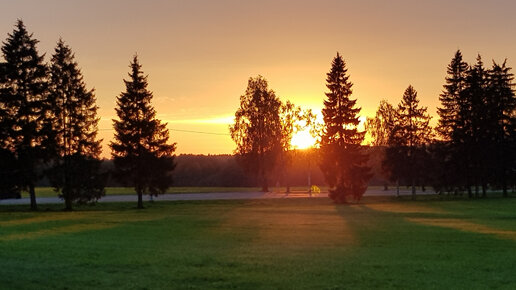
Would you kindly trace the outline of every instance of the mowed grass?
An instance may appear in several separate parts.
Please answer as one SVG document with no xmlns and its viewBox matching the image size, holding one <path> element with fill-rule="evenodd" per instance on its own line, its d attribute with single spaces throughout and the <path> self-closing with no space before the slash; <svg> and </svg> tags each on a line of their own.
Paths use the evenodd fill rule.
<svg viewBox="0 0 516 290">
<path fill-rule="evenodd" d="M 102 289 L 331 289 L 389 288 L 479 289 L 491 288 L 516 289 L 516 198 L 495 198 L 486 200 L 418 201 L 398 200 L 374 197 L 355 205 L 335 205 L 327 199 L 292 199 L 270 200 L 165 202 L 146 203 L 146 209 L 137 211 L 131 203 L 110 203 L 81 207 L 75 212 L 62 212 L 62 205 L 42 205 L 40 212 L 26 212 L 26 206 L 0 206 L 0 288 L 65 289 L 95 288 Z"/>
</svg>

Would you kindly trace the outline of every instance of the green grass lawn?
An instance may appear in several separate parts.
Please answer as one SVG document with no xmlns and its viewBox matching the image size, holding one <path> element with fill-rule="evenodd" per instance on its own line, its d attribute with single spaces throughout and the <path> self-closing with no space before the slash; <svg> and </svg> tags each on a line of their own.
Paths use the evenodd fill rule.
<svg viewBox="0 0 516 290">
<path fill-rule="evenodd" d="M 66 288 L 179 289 L 328 289 L 385 288 L 484 289 L 489 288 L 516 289 L 516 198 L 476 200 L 422 201 L 397 200 L 376 197 L 366 199 L 359 205 L 334 205 L 327 199 L 293 199 L 271 200 L 166 202 L 146 203 L 147 209 L 137 211 L 132 203 L 110 203 L 79 207 L 75 212 L 62 212 L 62 205 L 40 205 L 40 212 L 27 212 L 25 206 L 0 206 L 0 288 L 62 289 Z"/>
</svg>

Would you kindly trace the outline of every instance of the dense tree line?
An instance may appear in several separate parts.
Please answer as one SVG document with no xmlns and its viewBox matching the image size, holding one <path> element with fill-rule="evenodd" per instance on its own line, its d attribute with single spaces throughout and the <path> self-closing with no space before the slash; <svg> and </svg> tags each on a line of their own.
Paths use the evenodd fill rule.
<svg viewBox="0 0 516 290">
<path fill-rule="evenodd" d="M 18 20 L 13 31 L 3 43 L 1 48 L 4 60 L 0 65 L 0 198 L 20 197 L 21 190 L 29 191 L 32 211 L 37 209 L 35 186 L 44 176 L 59 196 L 64 199 L 66 209 L 71 210 L 73 204 L 95 201 L 104 195 L 104 188 L 108 179 L 107 172 L 102 170 L 100 157 L 101 149 L 97 126 L 98 122 L 95 92 L 87 89 L 71 48 L 60 39 L 48 64 L 44 62 L 44 55 L 39 54 L 36 46 L 38 42 L 27 30 L 22 21 Z M 170 172 L 174 169 L 173 156 L 175 144 L 168 144 L 168 129 L 155 118 L 155 112 L 150 103 L 152 94 L 146 90 L 146 78 L 142 74 L 136 56 L 131 64 L 130 81 L 126 81 L 127 90 L 117 100 L 119 121 L 115 121 L 116 138 L 111 144 L 115 165 L 113 171 L 120 180 L 135 186 L 141 208 L 141 195 L 145 193 L 156 194 L 164 192 L 171 183 Z"/>
<path fill-rule="evenodd" d="M 411 86 L 407 89 L 397 109 L 383 100 L 375 117 L 368 120 L 368 129 L 371 133 L 374 144 L 386 146 L 384 162 L 384 172 L 392 181 L 412 186 L 414 194 L 416 185 L 432 185 L 437 192 L 467 193 L 469 197 L 482 195 L 486 196 L 488 189 L 501 189 L 504 196 L 508 196 L 508 189 L 516 184 L 516 100 L 514 90 L 513 75 L 505 60 L 502 64 L 494 62 L 490 69 L 486 69 L 479 54 L 475 64 L 469 65 L 463 60 L 462 53 L 458 50 L 447 68 L 446 82 L 439 97 L 440 105 L 437 112 L 439 117 L 438 123 L 434 131 L 429 125 L 429 118 L 426 107 L 419 107 L 415 91 Z"/>
<path fill-rule="evenodd" d="M 72 209 L 72 202 L 86 202 L 98 199 L 104 194 L 105 174 L 100 173 L 100 142 L 97 138 L 97 119 L 94 91 L 87 89 L 71 49 L 60 39 L 49 64 L 44 63 L 44 56 L 39 54 L 36 46 L 38 42 L 26 29 L 22 21 L 18 20 L 13 31 L 3 43 L 2 51 L 5 62 L 1 63 L 0 88 L 0 117 L 2 161 L 0 165 L 4 174 L 1 195 L 20 197 L 20 190 L 26 190 L 30 193 L 31 209 L 37 209 L 35 187 L 37 181 L 45 174 L 57 193 L 65 200 L 66 209 Z"/>
</svg>

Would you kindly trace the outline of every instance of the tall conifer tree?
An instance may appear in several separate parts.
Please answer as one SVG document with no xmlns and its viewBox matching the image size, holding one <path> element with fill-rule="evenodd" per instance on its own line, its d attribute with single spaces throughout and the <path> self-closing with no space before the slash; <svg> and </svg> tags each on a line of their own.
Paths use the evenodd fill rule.
<svg viewBox="0 0 516 290">
<path fill-rule="evenodd" d="M 54 148 L 55 152 L 52 169 L 49 175 L 51 183 L 65 201 L 66 209 L 71 210 L 73 202 L 86 202 L 99 199 L 104 194 L 105 174 L 99 174 L 101 161 L 98 159 L 101 152 L 101 140 L 97 139 L 97 126 L 98 122 L 96 100 L 93 90 L 88 90 L 83 80 L 82 74 L 71 50 L 63 41 L 59 40 L 51 60 L 50 73 L 49 100 L 52 106 L 54 120 L 53 124 Z"/>
<path fill-rule="evenodd" d="M 327 76 L 326 85 L 328 89 L 322 112 L 324 120 L 324 124 L 320 147 L 321 156 L 320 167 L 330 188 L 329 197 L 337 203 L 345 203 L 350 199 L 359 200 L 367 188 L 367 183 L 371 176 L 369 169 L 366 165 L 368 156 L 362 152 L 361 144 L 364 139 L 365 133 L 358 130 L 360 108 L 356 107 L 356 100 L 350 99 L 352 92 L 352 84 L 349 80 L 345 63 L 342 57 L 338 54 L 333 60 L 331 69 Z"/>
<path fill-rule="evenodd" d="M 440 118 L 438 122 L 437 131 L 446 142 L 452 140 L 453 131 L 456 128 L 459 116 L 459 111 L 460 93 L 464 90 L 466 78 L 468 71 L 468 64 L 463 59 L 461 51 L 457 50 L 454 57 L 448 66 L 447 70 L 446 83 L 442 92 L 439 97 L 441 104 L 437 111 Z"/>
<path fill-rule="evenodd" d="M 489 97 L 486 101 L 486 111 L 484 115 L 487 119 L 488 125 L 488 129 L 486 138 L 491 142 L 491 146 L 484 149 L 489 149 L 489 155 L 490 159 L 487 163 L 489 164 L 488 168 L 491 178 L 491 182 L 501 187 L 505 197 L 508 197 L 508 187 L 512 179 L 513 182 L 516 174 L 516 101 L 514 86 L 514 76 L 511 72 L 511 68 L 506 65 L 506 60 L 501 65 L 493 62 L 493 66 L 489 73 L 488 95 Z"/>
<path fill-rule="evenodd" d="M 44 63 L 44 56 L 39 54 L 36 47 L 38 41 L 29 34 L 22 21 L 18 20 L 13 31 L 3 43 L 2 50 L 5 61 L 2 67 L 0 80 L 2 91 L 0 103 L 3 127 L 3 146 L 15 154 L 20 187 L 29 191 L 31 203 L 31 209 L 37 210 L 35 191 L 35 184 L 39 177 L 36 168 L 40 161 L 48 157 L 47 150 L 49 146 L 51 122 L 49 111 L 50 108 L 47 101 L 48 93 L 47 67 Z"/>
<path fill-rule="evenodd" d="M 171 171 L 175 168 L 174 159 L 175 143 L 168 144 L 169 134 L 166 124 L 156 118 L 156 112 L 151 103 L 153 95 L 147 88 L 147 77 L 143 75 L 137 56 L 136 55 L 130 65 L 129 80 L 124 80 L 126 87 L 126 91 L 121 93 L 117 100 L 117 106 L 116 110 L 119 120 L 114 120 L 115 136 L 110 145 L 115 166 L 115 175 L 121 182 L 134 187 L 138 197 L 138 208 L 143 208 L 142 194 L 149 194 L 153 196 L 164 193 L 172 183 Z"/>
<path fill-rule="evenodd" d="M 453 143 L 456 148 L 455 153 L 454 160 L 461 168 L 461 174 L 458 178 L 466 189 L 469 197 L 473 197 L 472 186 L 481 184 L 485 192 L 487 184 L 485 161 L 488 153 L 484 148 L 486 139 L 485 135 L 487 128 L 487 123 L 485 118 L 488 82 L 487 84 L 487 72 L 485 69 L 480 55 L 478 55 L 476 64 L 468 69 L 464 90 L 460 93 L 459 112 L 459 116 L 453 136 Z"/>
<path fill-rule="evenodd" d="M 387 154 L 388 163 L 401 164 L 405 166 L 397 166 L 398 170 L 404 170 L 403 174 L 408 181 L 412 188 L 412 195 L 415 196 L 415 187 L 417 180 L 421 178 L 417 173 L 422 171 L 423 164 L 420 164 L 421 157 L 424 153 L 425 147 L 430 141 L 431 129 L 429 122 L 431 118 L 427 113 L 427 107 L 419 107 L 419 101 L 416 90 L 410 85 L 405 91 L 401 101 L 397 108 L 395 122 L 391 134 L 389 143 L 393 145 L 396 154 Z M 392 148 L 388 151 L 392 152 Z"/>
</svg>

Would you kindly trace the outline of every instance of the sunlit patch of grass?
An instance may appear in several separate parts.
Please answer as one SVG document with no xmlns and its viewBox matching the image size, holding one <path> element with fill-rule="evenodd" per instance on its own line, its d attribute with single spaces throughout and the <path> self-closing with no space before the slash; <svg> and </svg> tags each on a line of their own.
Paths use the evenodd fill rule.
<svg viewBox="0 0 516 290">
<path fill-rule="evenodd" d="M 5 227 L 23 225 L 48 222 L 53 221 L 74 220 L 83 219 L 89 216 L 89 213 L 81 212 L 63 212 L 57 213 L 53 212 L 55 213 L 50 213 L 42 215 L 37 215 L 29 217 L 22 217 L 17 219 L 13 219 L 5 221 L 0 221 L 0 227 Z"/>
<path fill-rule="evenodd" d="M 66 226 L 58 227 L 27 232 L 2 236 L 0 234 L 0 241 L 10 241 L 31 239 L 35 239 L 52 235 L 66 234 L 73 233 L 88 231 L 106 229 L 116 226 L 114 224 L 96 223 L 94 224 L 77 224 Z"/>
<path fill-rule="evenodd" d="M 345 220 L 338 216 L 333 208 L 326 206 L 315 206 L 311 208 L 302 208 L 293 210 L 292 208 L 284 207 L 271 208 L 270 205 L 260 206 L 258 205 L 251 208 L 246 207 L 237 209 L 229 213 L 224 221 L 217 230 L 225 232 L 232 232 L 236 230 L 244 230 L 251 226 L 254 232 L 254 236 L 252 242 L 249 246 L 263 249 L 271 246 L 277 247 L 296 248 L 303 248 L 307 249 L 325 247 L 332 247 L 336 245 L 352 245 L 356 240 L 352 231 Z M 277 252 L 279 256 L 287 252 Z"/>
<path fill-rule="evenodd" d="M 498 237 L 511 239 L 516 241 L 516 231 L 499 229 L 461 219 L 437 218 L 407 218 L 408 221 L 426 225 L 448 228 L 454 229 L 467 232 L 486 234 L 490 235 L 494 235 Z"/>
<path fill-rule="evenodd" d="M 430 213 L 434 214 L 443 213 L 447 213 L 440 209 L 434 208 L 420 204 L 409 203 L 393 202 L 388 203 L 374 203 L 366 204 L 366 207 L 378 211 L 388 212 L 395 213 Z"/>
</svg>

